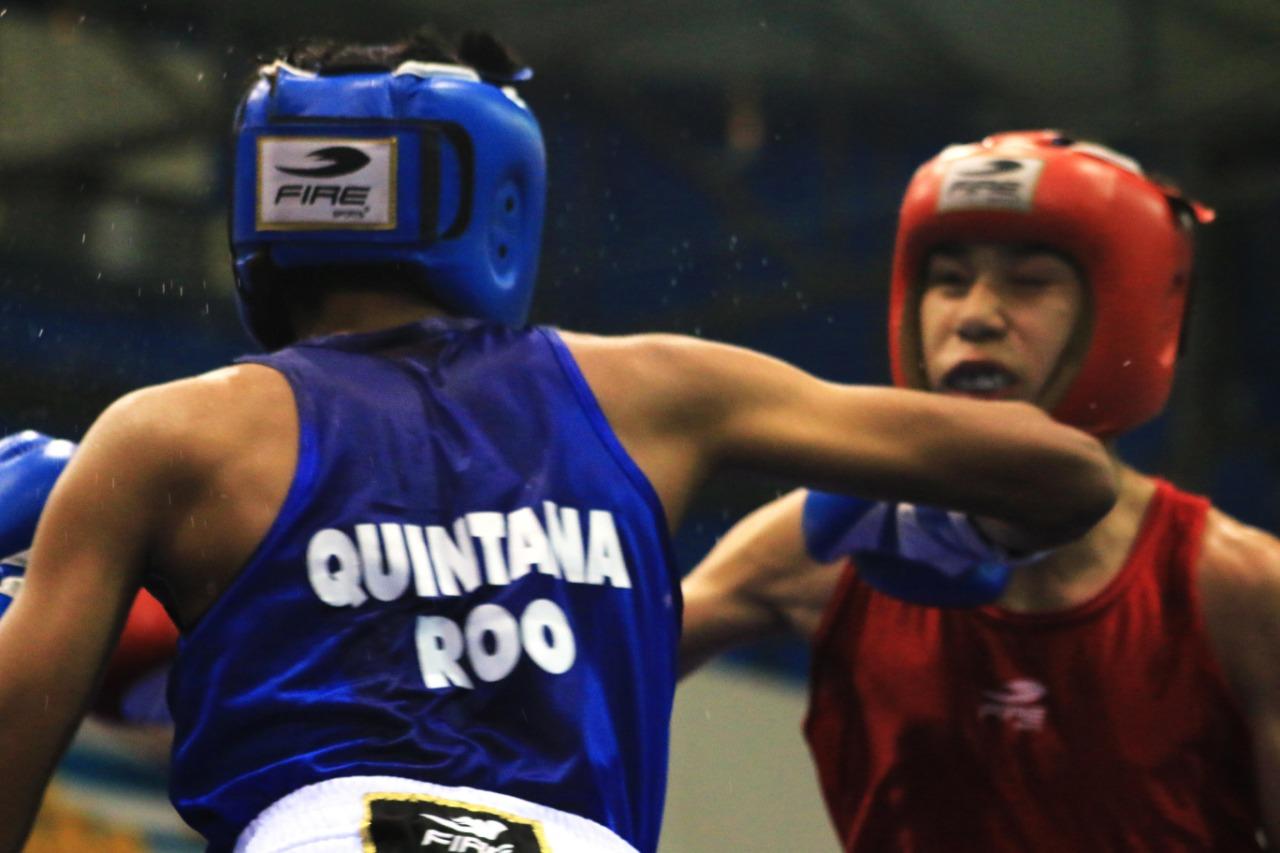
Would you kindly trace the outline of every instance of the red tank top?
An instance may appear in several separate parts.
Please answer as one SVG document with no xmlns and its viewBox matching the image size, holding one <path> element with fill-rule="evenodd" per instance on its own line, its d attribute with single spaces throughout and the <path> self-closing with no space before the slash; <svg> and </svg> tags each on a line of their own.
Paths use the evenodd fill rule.
<svg viewBox="0 0 1280 853">
<path fill-rule="evenodd" d="M 1024 851 L 1072 853 L 1258 850 L 1259 807 L 1252 774 L 1248 734 L 1207 645 L 1194 573 L 1209 503 L 1159 482 L 1126 563 L 1109 585 L 1090 601 L 1065 611 L 1024 616 L 993 607 L 967 611 L 928 609 L 883 596 L 858 581 L 854 569 L 846 569 L 815 641 L 810 710 L 805 728 L 830 813 L 846 851 Z"/>
</svg>

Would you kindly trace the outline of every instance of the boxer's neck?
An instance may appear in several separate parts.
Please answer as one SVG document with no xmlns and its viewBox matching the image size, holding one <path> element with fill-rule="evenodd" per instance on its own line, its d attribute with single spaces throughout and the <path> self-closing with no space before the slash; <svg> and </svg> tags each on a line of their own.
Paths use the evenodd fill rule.
<svg viewBox="0 0 1280 853">
<path fill-rule="evenodd" d="M 1119 492 L 1117 502 L 1108 515 L 1083 537 L 1057 549 L 1042 561 L 1017 570 L 1000 603 L 1002 607 L 1015 612 L 1029 613 L 1059 611 L 1085 603 L 1103 590 L 1124 566 L 1145 517 L 1146 510 L 1155 491 L 1154 480 L 1122 464 L 1118 464 Z"/>
<path fill-rule="evenodd" d="M 298 339 L 339 334 L 372 332 L 412 323 L 430 317 L 449 316 L 447 312 L 425 298 L 414 293 L 401 290 L 333 290 L 321 297 L 316 305 L 295 311 L 292 320 Z"/>
</svg>

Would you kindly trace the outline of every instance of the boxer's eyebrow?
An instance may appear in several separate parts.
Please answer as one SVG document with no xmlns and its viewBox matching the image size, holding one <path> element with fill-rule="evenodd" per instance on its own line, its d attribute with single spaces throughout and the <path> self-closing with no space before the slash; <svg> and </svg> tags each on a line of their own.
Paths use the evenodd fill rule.
<svg viewBox="0 0 1280 853">
<path fill-rule="evenodd" d="M 926 255 L 926 261 L 936 257 L 940 257 L 963 258 L 967 253 L 967 247 L 962 244 L 944 243 L 931 248 Z"/>
<path fill-rule="evenodd" d="M 1010 247 L 1010 254 L 1016 259 L 1020 260 L 1028 257 L 1040 255 L 1048 255 L 1073 265 L 1071 258 L 1059 248 L 1047 244 L 1035 243 L 1017 244 Z"/>
</svg>

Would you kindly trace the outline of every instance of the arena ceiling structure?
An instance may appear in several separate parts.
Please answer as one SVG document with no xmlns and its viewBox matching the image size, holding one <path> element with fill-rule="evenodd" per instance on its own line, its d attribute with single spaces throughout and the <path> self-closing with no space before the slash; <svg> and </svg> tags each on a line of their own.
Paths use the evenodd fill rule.
<svg viewBox="0 0 1280 853">
<path fill-rule="evenodd" d="M 301 33 L 378 38 L 418 26 L 428 18 L 444 32 L 486 27 L 513 38 L 550 87 L 597 101 L 618 116 L 642 124 L 678 158 L 680 127 L 664 126 L 664 93 L 691 90 L 724 93 L 727 121 L 744 127 L 748 146 L 755 100 L 796 96 L 826 98 L 835 122 L 884 139 L 923 131 L 937 113 L 963 114 L 978 133 L 1015 115 L 1027 126 L 1049 125 L 1173 152 L 1186 182 L 1212 181 L 1217 203 L 1265 202 L 1280 193 L 1280 7 L 1274 0 L 1083 0 L 1060 2 L 873 0 L 869 2 L 634 2 L 590 0 L 519 4 L 494 0 L 439 0 L 427 9 L 418 1 L 265 3 L 249 0 L 126 2 L 79 0 L 67 3 L 11 3 L 0 18 L 0 188 L 4 196 L 69 187 L 178 207 L 199 203 L 219 176 L 215 144 L 225 139 L 226 115 L 254 55 L 290 42 Z M 735 192 L 709 175 L 704 182 L 712 191 Z"/>
<path fill-rule="evenodd" d="M 96 132 L 110 125 L 121 148 L 133 143 L 130 131 L 160 143 L 205 126 L 185 119 L 200 104 L 191 94 L 216 89 L 216 80 L 199 78 L 199 65 L 218 72 L 229 54 L 269 50 L 304 33 L 379 38 L 431 21 L 446 32 L 481 26 L 508 35 L 542 73 L 577 81 L 625 99 L 637 80 L 744 93 L 830 92 L 841 100 L 884 111 L 863 117 L 872 125 L 942 103 L 960 103 L 977 124 L 1015 112 L 1033 123 L 1053 122 L 1109 138 L 1184 139 L 1194 147 L 1225 131 L 1273 150 L 1279 134 L 1275 93 L 1280 86 L 1280 5 L 1270 0 L 1099 0 L 1012 2 L 1008 0 L 873 0 L 861 2 L 708 2 L 589 0 L 532 3 L 468 0 L 351 2 L 261 3 L 254 0 L 80 1 L 67 3 L 11 3 L 0 33 L 4 110 L 20 121 L 5 120 L 0 150 L 7 171 L 32 160 L 44 164 L 77 158 Z M 1230 181 L 1231 194 L 1273 193 L 1280 177 L 1250 173 L 1244 140 L 1221 149 L 1224 160 L 1242 168 Z M 59 90 L 57 101 L 23 97 L 81 77 L 112 81 L 130 100 L 97 101 L 93 85 Z"/>
</svg>

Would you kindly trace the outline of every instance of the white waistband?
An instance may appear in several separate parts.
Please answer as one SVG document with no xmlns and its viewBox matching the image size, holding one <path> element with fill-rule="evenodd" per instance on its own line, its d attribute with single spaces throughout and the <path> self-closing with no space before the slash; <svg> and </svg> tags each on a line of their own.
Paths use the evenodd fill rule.
<svg viewBox="0 0 1280 853">
<path fill-rule="evenodd" d="M 241 834 L 234 849 L 236 853 L 363 853 L 362 829 L 367 819 L 365 799 L 368 794 L 418 795 L 486 808 L 540 824 L 542 837 L 552 853 L 637 853 L 636 849 L 607 828 L 589 819 L 506 795 L 472 788 L 446 786 L 389 776 L 357 776 L 329 780 L 304 787 L 280 799 L 257 816 Z"/>
</svg>

